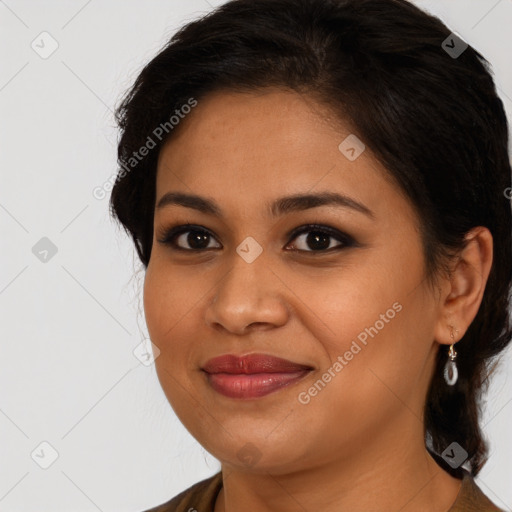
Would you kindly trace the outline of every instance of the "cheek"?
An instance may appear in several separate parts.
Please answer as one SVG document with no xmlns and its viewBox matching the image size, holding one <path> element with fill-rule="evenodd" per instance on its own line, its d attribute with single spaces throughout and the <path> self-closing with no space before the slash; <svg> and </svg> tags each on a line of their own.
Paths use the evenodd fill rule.
<svg viewBox="0 0 512 512">
<path fill-rule="evenodd" d="M 190 339 L 190 333 L 196 332 L 192 324 L 198 320 L 194 314 L 197 310 L 199 300 L 201 295 L 196 294 L 190 284 L 186 286 L 179 272 L 171 272 L 153 261 L 148 267 L 145 278 L 143 295 L 144 309 L 147 327 L 151 340 L 161 351 L 155 362 L 155 367 L 159 381 L 169 403 L 182 422 L 190 429 L 189 420 L 197 415 L 193 410 L 193 404 L 198 403 L 200 399 L 194 386 L 190 383 L 191 376 L 195 376 L 195 369 L 191 365 L 191 356 L 194 346 Z"/>
<path fill-rule="evenodd" d="M 159 379 L 168 398 L 173 403 L 178 395 L 179 383 L 188 387 L 187 383 L 191 369 L 192 352 L 195 345 L 190 338 L 190 334 L 196 332 L 192 322 L 197 322 L 197 308 L 200 303 L 201 293 L 194 293 L 194 288 L 188 280 L 186 284 L 179 272 L 171 272 L 155 262 L 149 265 L 145 276 L 143 299 L 146 324 L 150 338 L 160 351 L 159 357 L 155 360 L 155 364 Z"/>
<path fill-rule="evenodd" d="M 351 404 L 349 409 L 360 408 L 362 403 L 372 404 L 372 397 L 378 396 L 381 403 L 386 394 L 394 401 L 393 392 L 405 396 L 417 384 L 431 348 L 433 315 L 423 286 L 418 286 L 422 277 L 421 259 L 416 266 L 411 260 L 408 274 L 398 270 L 399 260 L 397 255 L 386 264 L 360 266 L 358 271 L 347 268 L 335 281 L 326 277 L 315 280 L 315 287 L 309 291 L 307 305 L 315 314 L 309 315 L 310 321 L 308 328 L 320 342 L 328 360 L 320 369 L 320 379 L 326 371 L 325 379 L 334 383 L 327 386 L 335 393 L 328 399 L 329 393 L 325 393 L 320 383 L 318 387 L 328 400 L 332 399 L 335 408 L 340 399 Z M 378 391 L 384 390 L 384 397 Z"/>
<path fill-rule="evenodd" d="M 342 354 L 350 348 L 352 341 L 358 339 L 364 345 L 365 339 L 371 339 L 371 334 L 383 333 L 389 330 L 389 324 L 398 322 L 399 311 L 407 287 L 397 279 L 391 282 L 387 277 L 391 270 L 385 271 L 374 265 L 361 265 L 345 268 L 335 276 L 331 275 L 320 276 L 315 279 L 313 287 L 311 282 L 304 286 L 300 296 L 304 296 L 303 302 L 312 313 L 306 316 L 311 320 L 307 327 L 313 334 L 315 338 L 322 341 L 323 347 L 332 358 Z"/>
<path fill-rule="evenodd" d="M 147 326 L 154 343 L 158 340 L 165 346 L 172 338 L 176 327 L 197 304 L 201 295 L 200 290 L 195 291 L 194 282 L 184 277 L 182 273 L 168 268 L 156 258 L 151 260 L 146 272 L 144 283 L 143 296 L 144 309 Z"/>
</svg>

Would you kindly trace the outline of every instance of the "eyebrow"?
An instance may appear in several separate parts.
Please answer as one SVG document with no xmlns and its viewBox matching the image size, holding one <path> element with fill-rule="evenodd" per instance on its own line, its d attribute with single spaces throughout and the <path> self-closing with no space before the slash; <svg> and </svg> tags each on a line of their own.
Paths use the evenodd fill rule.
<svg viewBox="0 0 512 512">
<path fill-rule="evenodd" d="M 368 207 L 357 201 L 345 195 L 337 193 L 325 191 L 326 192 L 314 193 L 296 194 L 279 198 L 267 205 L 271 215 L 275 217 L 298 211 L 302 211 L 321 206 L 337 206 L 346 208 L 350 208 L 364 214 L 373 219 L 376 218 L 374 214 Z M 170 205 L 179 205 L 188 208 L 194 209 L 205 214 L 216 216 L 220 218 L 225 218 L 221 209 L 214 200 L 196 195 L 178 192 L 168 192 L 159 199 L 156 209 L 161 209 Z"/>
</svg>

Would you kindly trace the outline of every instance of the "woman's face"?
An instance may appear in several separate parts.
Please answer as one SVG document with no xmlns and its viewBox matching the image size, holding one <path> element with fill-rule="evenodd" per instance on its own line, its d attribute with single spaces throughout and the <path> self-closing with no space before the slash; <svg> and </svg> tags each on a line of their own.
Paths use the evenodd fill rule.
<svg viewBox="0 0 512 512">
<path fill-rule="evenodd" d="M 440 308 L 425 279 L 423 254 L 416 215 L 408 201 L 385 175 L 384 169 L 353 136 L 349 127 L 336 128 L 325 121 L 326 112 L 311 100 L 292 92 L 270 90 L 250 94 L 218 92 L 200 101 L 161 150 L 157 168 L 156 205 L 169 192 L 195 196 L 214 205 L 216 212 L 198 208 L 199 200 L 171 201 L 155 209 L 153 247 L 144 282 L 144 307 L 150 337 L 161 353 L 154 363 L 165 394 L 182 423 L 205 448 L 227 466 L 271 471 L 275 474 L 341 460 L 351 456 L 376 458 L 406 445 L 406 440 L 423 435 L 422 411 L 438 345 L 434 340 Z M 205 367 L 209 359 L 228 354 L 241 357 L 253 354 L 282 358 L 303 367 L 273 367 L 269 376 L 269 360 L 263 358 L 247 368 L 248 374 L 221 366 Z M 283 200 L 289 196 L 314 196 L 337 193 L 344 200 L 324 202 L 312 199 Z M 162 243 L 170 227 L 194 224 L 187 228 Z"/>
</svg>

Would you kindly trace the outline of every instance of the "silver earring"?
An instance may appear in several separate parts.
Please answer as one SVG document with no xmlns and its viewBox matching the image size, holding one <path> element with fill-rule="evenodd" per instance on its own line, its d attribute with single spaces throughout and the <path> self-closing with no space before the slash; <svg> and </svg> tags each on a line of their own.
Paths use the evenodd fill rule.
<svg viewBox="0 0 512 512">
<path fill-rule="evenodd" d="M 454 343 L 452 343 L 449 350 L 448 356 L 448 360 L 445 365 L 444 370 L 444 379 L 448 385 L 453 386 L 457 382 L 458 378 L 458 372 L 456 364 L 456 359 L 457 353 L 454 349 Z M 451 334 L 452 342 L 454 339 L 453 326 L 449 326 L 451 327 Z M 458 329 L 455 330 L 458 332 Z"/>
</svg>

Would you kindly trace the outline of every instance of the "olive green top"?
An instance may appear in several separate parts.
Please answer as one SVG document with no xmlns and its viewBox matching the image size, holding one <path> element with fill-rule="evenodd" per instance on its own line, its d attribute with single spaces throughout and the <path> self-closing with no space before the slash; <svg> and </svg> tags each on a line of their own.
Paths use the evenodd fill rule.
<svg viewBox="0 0 512 512">
<path fill-rule="evenodd" d="M 211 477 L 196 483 L 167 502 L 144 512 L 214 512 L 215 501 L 219 492 L 222 487 L 222 473 L 220 472 Z M 474 480 L 468 472 L 464 471 L 461 488 L 453 505 L 447 512 L 504 512 L 503 510 L 495 506 L 480 489 L 476 484 Z"/>
</svg>

